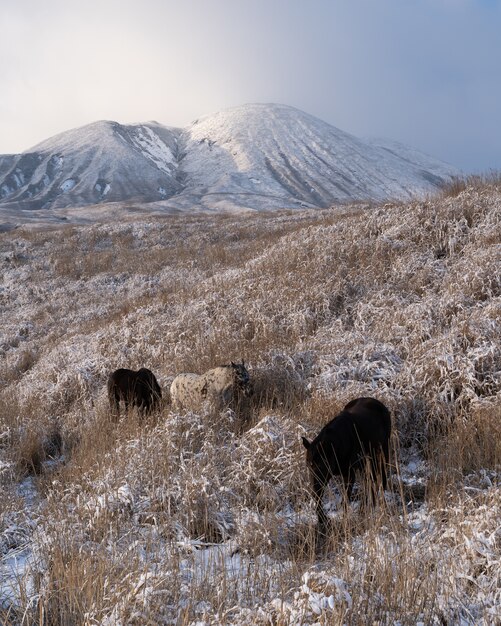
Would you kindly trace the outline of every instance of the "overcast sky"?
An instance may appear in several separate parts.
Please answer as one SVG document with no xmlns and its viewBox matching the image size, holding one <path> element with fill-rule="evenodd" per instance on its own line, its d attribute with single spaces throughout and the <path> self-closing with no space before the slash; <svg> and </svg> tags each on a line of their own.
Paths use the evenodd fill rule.
<svg viewBox="0 0 501 626">
<path fill-rule="evenodd" d="M 469 172 L 501 169 L 501 0 L 99 0 L 0 0 L 0 153 L 20 152 L 59 132 L 105 118 L 124 123 L 155 120 L 170 126 L 185 126 L 200 115 L 250 102 L 274 102 L 292 105 L 359 137 L 384 137 L 407 143 Z"/>
</svg>

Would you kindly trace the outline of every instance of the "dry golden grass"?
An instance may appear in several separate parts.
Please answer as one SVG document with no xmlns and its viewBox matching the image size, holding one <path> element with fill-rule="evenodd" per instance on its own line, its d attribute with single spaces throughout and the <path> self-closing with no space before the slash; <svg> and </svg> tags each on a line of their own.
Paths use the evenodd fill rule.
<svg viewBox="0 0 501 626">
<path fill-rule="evenodd" d="M 494 170 L 486 174 L 469 175 L 457 177 L 449 184 L 445 186 L 441 192 L 440 196 L 444 198 L 451 197 L 456 197 L 466 190 L 473 188 L 486 187 L 499 188 L 501 180 L 501 172 Z"/>
<path fill-rule="evenodd" d="M 477 623 L 489 624 L 498 579 L 488 553 L 456 560 L 469 524 L 490 541 L 497 531 L 494 510 L 499 509 L 501 340 L 501 194 L 498 177 L 467 182 L 433 200 L 373 207 L 360 205 L 315 212 L 235 216 L 190 216 L 39 231 L 26 228 L 0 235 L 1 251 L 12 260 L 4 263 L 6 292 L 1 294 L 7 316 L 0 340 L 0 460 L 6 463 L 0 479 L 9 495 L 0 516 L 0 537 L 14 520 L 26 529 L 15 494 L 20 478 L 36 473 L 38 505 L 29 515 L 37 521 L 30 532 L 37 559 L 24 581 L 22 611 L 0 607 L 0 619 L 7 624 L 197 623 L 245 624 L 460 623 L 462 604 L 470 598 Z M 334 515 L 325 558 L 314 553 L 314 517 L 300 436 L 312 436 L 352 398 L 364 395 L 376 396 L 391 408 L 395 430 L 395 493 L 373 510 L 352 509 Z M 198 372 L 244 357 L 254 379 L 255 396 L 236 412 L 172 413 L 165 390 L 174 375 L 184 370 Z M 107 374 L 117 367 L 153 369 L 166 395 L 161 411 L 144 419 L 133 411 L 115 424 L 110 418 L 105 389 Z M 405 463 L 413 454 L 428 465 L 424 483 L 405 483 Z M 480 580 L 484 600 L 478 600 L 466 580 L 482 569 Z M 38 604 L 28 602 L 30 584 L 38 596 Z M 471 549 L 484 545 L 472 530 Z M 332 489 L 327 500 L 331 508 L 337 496 Z"/>
</svg>

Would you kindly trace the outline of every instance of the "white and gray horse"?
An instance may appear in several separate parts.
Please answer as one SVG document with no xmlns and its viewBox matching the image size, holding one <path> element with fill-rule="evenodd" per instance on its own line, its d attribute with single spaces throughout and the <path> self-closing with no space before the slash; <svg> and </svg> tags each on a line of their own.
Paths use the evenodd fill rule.
<svg viewBox="0 0 501 626">
<path fill-rule="evenodd" d="M 192 373 L 182 373 L 175 377 L 170 388 L 171 401 L 174 408 L 193 410 L 200 409 L 207 403 L 219 410 L 236 403 L 241 395 L 251 397 L 253 389 L 249 374 L 242 359 L 242 363 L 232 363 L 211 369 L 200 375 Z"/>
</svg>

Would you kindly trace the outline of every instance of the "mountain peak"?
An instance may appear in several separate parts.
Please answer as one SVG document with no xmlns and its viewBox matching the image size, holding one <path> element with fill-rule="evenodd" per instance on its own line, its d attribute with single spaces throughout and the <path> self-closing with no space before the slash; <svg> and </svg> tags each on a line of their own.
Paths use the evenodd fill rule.
<svg viewBox="0 0 501 626">
<path fill-rule="evenodd" d="M 111 202 L 149 204 L 165 211 L 177 210 L 266 209 L 297 207 L 325 207 L 337 202 L 407 198 L 432 191 L 458 173 L 455 169 L 415 150 L 390 141 L 363 141 L 294 107 L 273 103 L 251 103 L 203 116 L 184 129 L 171 128 L 155 122 L 123 125 L 111 120 L 101 120 L 51 137 L 19 155 L 0 156 L 0 209 L 21 209 L 56 210 Z"/>
</svg>

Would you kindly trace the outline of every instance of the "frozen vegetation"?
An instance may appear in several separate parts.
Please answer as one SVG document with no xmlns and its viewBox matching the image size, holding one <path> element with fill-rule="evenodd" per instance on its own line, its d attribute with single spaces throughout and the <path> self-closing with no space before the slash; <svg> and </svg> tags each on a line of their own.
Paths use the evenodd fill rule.
<svg viewBox="0 0 501 626">
<path fill-rule="evenodd" d="M 5 624 L 133 624 L 240 625 L 423 624 L 494 625 L 501 615 L 501 187 L 496 179 L 464 186 L 434 199 L 376 205 L 357 204 L 323 210 L 250 213 L 241 215 L 175 215 L 71 226 L 22 227 L 0 234 L 2 324 L 0 330 L 0 623 Z M 379 398 L 393 411 L 392 481 L 380 505 L 364 511 L 358 501 L 344 511 L 336 484 L 331 484 L 325 503 L 332 525 L 322 552 L 314 553 L 315 514 L 307 477 L 301 435 L 312 436 L 350 400 L 363 394 Z M 255 396 L 236 411 L 175 412 L 168 401 L 169 383 L 178 372 L 198 372 L 243 357 L 255 382 Z M 119 367 L 153 370 L 165 392 L 160 412 L 143 418 L 134 412 L 112 422 L 105 390 L 108 373 Z M 146 130 L 134 139 L 168 170 L 170 157 L 158 153 L 156 141 Z"/>
</svg>

